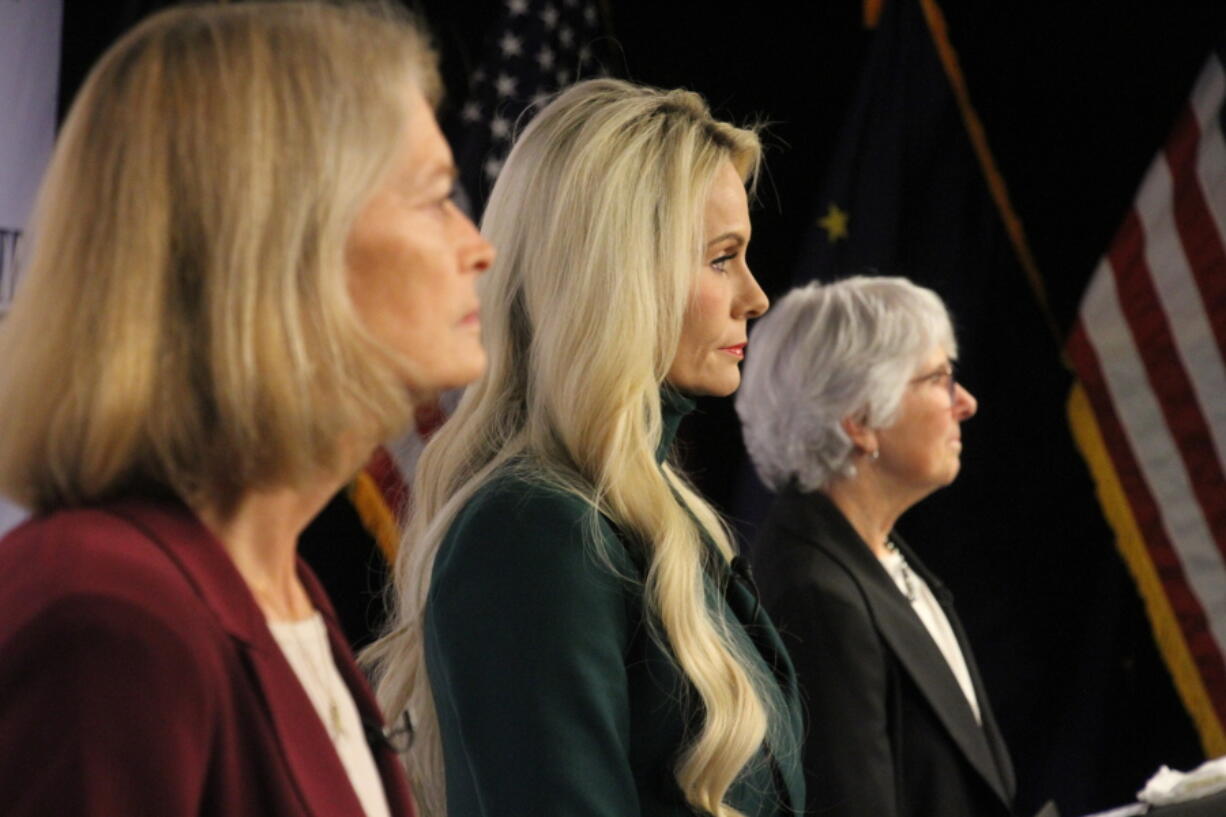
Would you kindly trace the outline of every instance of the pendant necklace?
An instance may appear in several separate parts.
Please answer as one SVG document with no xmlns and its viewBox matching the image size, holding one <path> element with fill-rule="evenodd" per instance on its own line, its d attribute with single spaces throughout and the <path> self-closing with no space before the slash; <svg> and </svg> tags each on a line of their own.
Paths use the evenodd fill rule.
<svg viewBox="0 0 1226 817">
<path fill-rule="evenodd" d="M 899 560 L 899 570 L 904 590 L 904 594 L 910 603 L 914 604 L 917 598 L 912 579 L 912 574 L 905 558 L 891 537 L 886 537 L 885 546 L 889 552 L 898 556 Z"/>
<path fill-rule="evenodd" d="M 334 743 L 345 734 L 345 730 L 340 705 L 333 694 L 332 685 L 328 683 L 329 673 L 318 665 L 310 645 L 304 643 L 299 633 L 302 622 L 291 622 L 289 627 L 283 631 L 290 632 L 290 639 L 303 664 L 314 681 L 317 689 L 326 697 L 326 715 L 320 712 L 327 732 Z M 311 630 L 315 629 L 317 618 L 311 620 Z M 325 632 L 324 643 L 330 653 Z"/>
</svg>

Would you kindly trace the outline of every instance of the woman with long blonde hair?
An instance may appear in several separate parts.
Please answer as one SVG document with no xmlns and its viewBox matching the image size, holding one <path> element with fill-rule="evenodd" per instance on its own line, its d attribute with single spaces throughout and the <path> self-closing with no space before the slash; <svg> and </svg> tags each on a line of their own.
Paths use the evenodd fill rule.
<svg viewBox="0 0 1226 817">
<path fill-rule="evenodd" d="M 693 395 L 729 395 L 738 386 L 748 321 L 768 305 L 745 261 L 750 234 L 746 186 L 756 173 L 760 149 L 756 133 L 715 120 L 695 93 L 647 89 L 610 79 L 576 84 L 541 111 L 518 139 L 491 194 L 482 229 L 501 251 L 482 288 L 484 332 L 490 367 L 423 453 L 414 484 L 415 512 L 395 574 L 398 610 L 389 632 L 372 650 L 380 700 L 391 718 L 407 713 L 414 731 L 408 762 L 420 804 L 430 815 L 786 815 L 803 809 L 797 700 L 792 666 L 748 582 L 732 568 L 736 553 L 721 519 L 668 460 L 672 439 Z"/>
<path fill-rule="evenodd" d="M 429 104 L 439 85 L 434 55 L 415 25 L 375 6 L 298 2 L 187 6 L 155 14 L 119 41 L 92 70 L 64 125 L 39 196 L 32 253 L 11 310 L 0 325 L 0 490 L 33 514 L 0 542 L 0 796 L 6 815 L 198 815 L 202 817 L 411 817 L 413 809 L 403 770 L 381 730 L 382 719 L 318 581 L 295 553 L 299 533 L 381 441 L 402 432 L 418 395 L 467 383 L 483 371 L 475 282 L 493 251 L 450 200 L 455 167 Z"/>
</svg>

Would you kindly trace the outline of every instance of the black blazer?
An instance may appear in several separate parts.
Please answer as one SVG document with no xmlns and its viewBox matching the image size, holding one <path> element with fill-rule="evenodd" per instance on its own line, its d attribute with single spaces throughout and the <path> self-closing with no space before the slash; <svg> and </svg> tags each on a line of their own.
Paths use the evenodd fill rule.
<svg viewBox="0 0 1226 817">
<path fill-rule="evenodd" d="M 928 583 L 950 621 L 972 678 L 982 717 L 981 727 L 938 647 L 893 580 L 835 505 L 822 493 L 802 494 L 793 487 L 780 493 L 761 530 L 753 552 L 758 581 L 765 605 L 791 651 L 809 714 L 804 754 L 808 814 L 820 817 L 990 817 L 1013 814 L 1015 783 L 1012 766 L 950 593 L 905 544 L 894 536 L 910 567 Z"/>
</svg>

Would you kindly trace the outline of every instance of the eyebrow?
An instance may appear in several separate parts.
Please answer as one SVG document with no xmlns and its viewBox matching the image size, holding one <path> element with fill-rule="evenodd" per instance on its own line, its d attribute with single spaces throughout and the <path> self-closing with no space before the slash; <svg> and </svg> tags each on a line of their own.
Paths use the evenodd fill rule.
<svg viewBox="0 0 1226 817">
<path fill-rule="evenodd" d="M 707 247 L 731 239 L 735 241 L 739 245 L 744 245 L 746 241 L 745 237 L 740 232 L 734 231 L 730 231 L 721 234 L 713 238 L 707 242 Z"/>
<path fill-rule="evenodd" d="M 956 360 L 947 358 L 945 362 L 941 363 L 937 368 L 930 370 L 928 374 L 921 375 L 920 378 L 933 377 L 939 375 L 952 374 L 956 374 L 957 370 Z"/>
</svg>

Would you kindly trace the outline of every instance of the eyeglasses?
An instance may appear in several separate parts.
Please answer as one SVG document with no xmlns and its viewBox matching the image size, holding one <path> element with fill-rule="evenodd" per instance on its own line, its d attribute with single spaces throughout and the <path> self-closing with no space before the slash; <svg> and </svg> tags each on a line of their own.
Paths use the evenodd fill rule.
<svg viewBox="0 0 1226 817">
<path fill-rule="evenodd" d="M 930 383 L 934 385 L 943 385 L 949 396 L 951 407 L 956 401 L 957 380 L 954 363 L 949 362 L 939 370 L 913 379 L 909 382 L 914 384 L 923 383 Z"/>
</svg>

